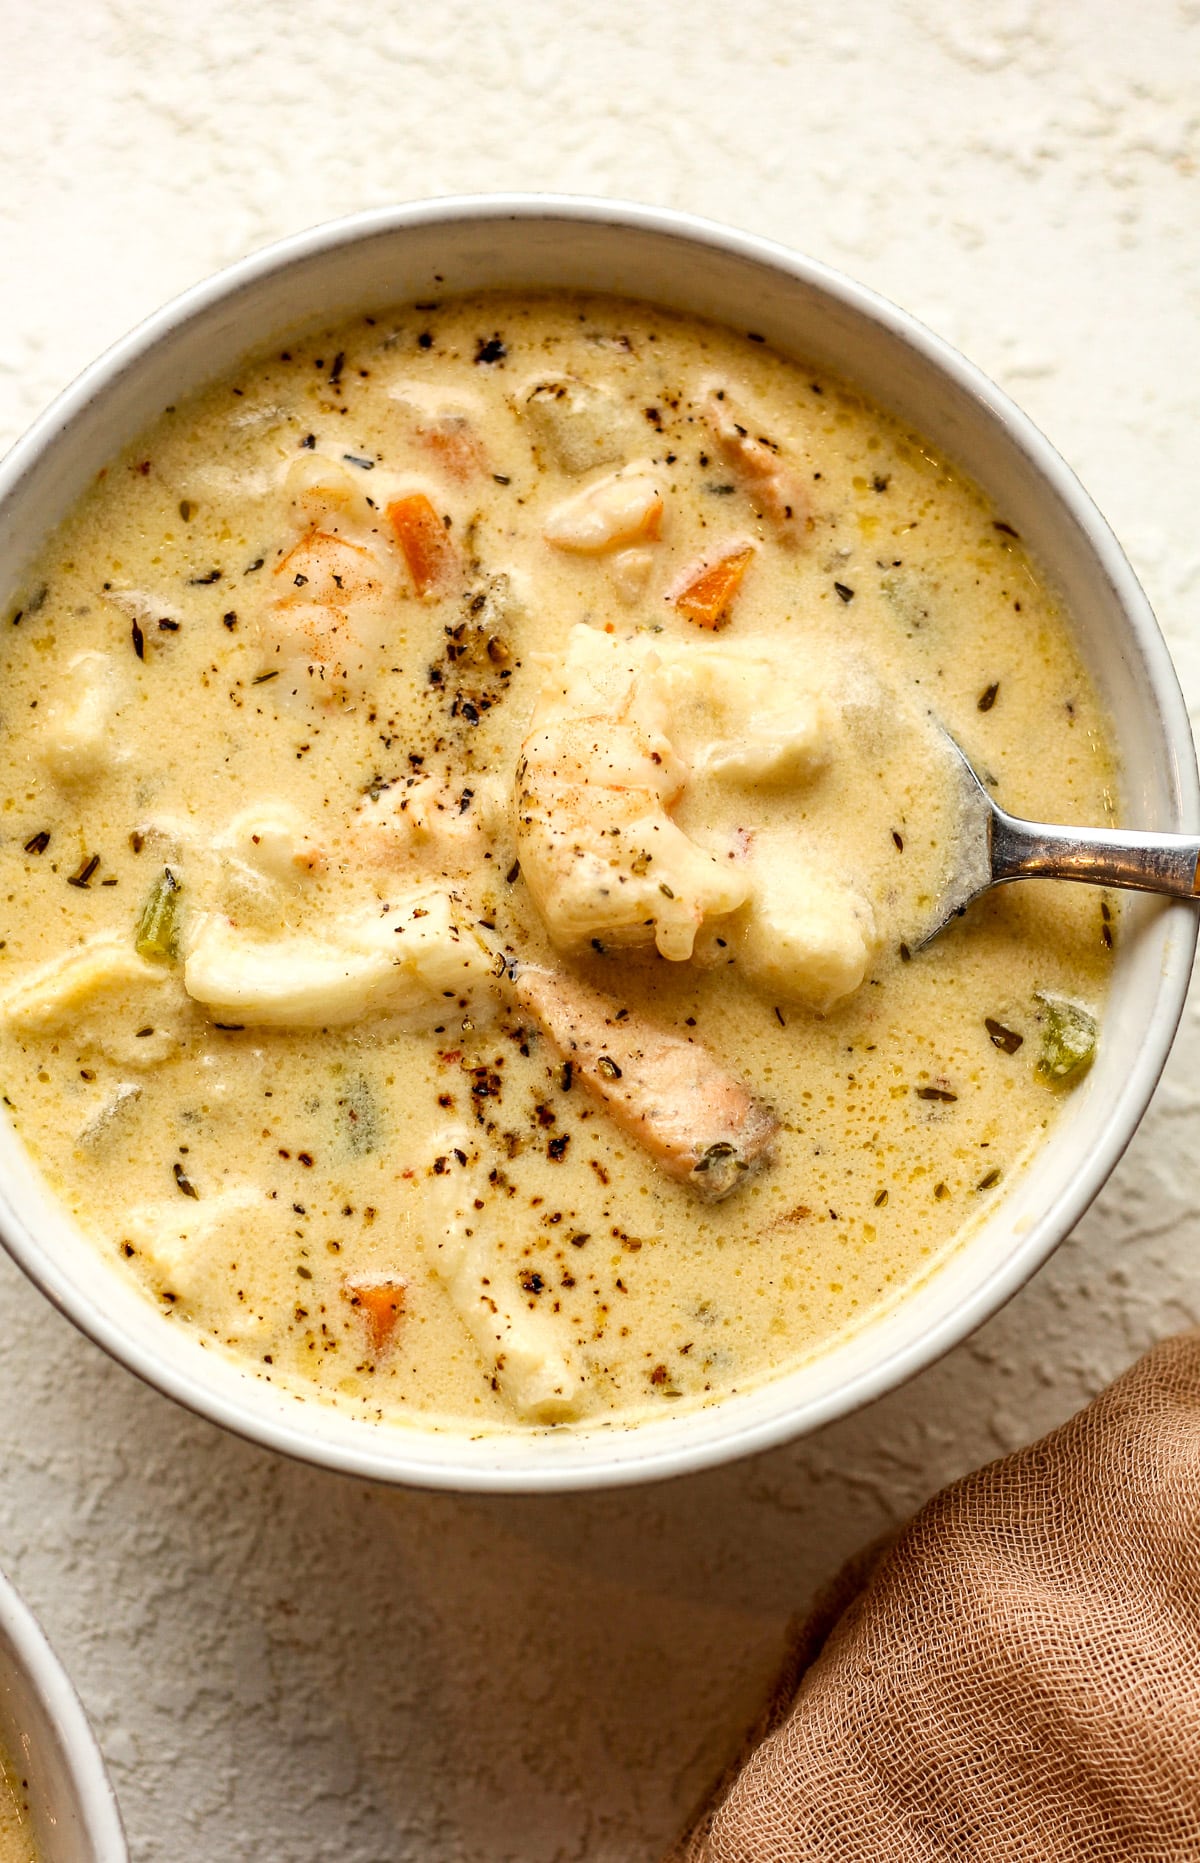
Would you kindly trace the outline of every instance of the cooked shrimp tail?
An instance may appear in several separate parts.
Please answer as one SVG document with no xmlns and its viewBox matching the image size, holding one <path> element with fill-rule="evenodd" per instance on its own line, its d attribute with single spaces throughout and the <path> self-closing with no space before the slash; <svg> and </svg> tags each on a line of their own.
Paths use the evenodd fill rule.
<svg viewBox="0 0 1200 1863">
<path fill-rule="evenodd" d="M 702 1046 L 617 1009 L 616 1003 L 572 977 L 528 966 L 517 971 L 515 996 L 623 1132 L 636 1141 L 668 1176 L 688 1186 L 703 1202 L 716 1202 L 734 1191 L 750 1173 L 768 1162 L 779 1125 L 774 1113 Z"/>
</svg>

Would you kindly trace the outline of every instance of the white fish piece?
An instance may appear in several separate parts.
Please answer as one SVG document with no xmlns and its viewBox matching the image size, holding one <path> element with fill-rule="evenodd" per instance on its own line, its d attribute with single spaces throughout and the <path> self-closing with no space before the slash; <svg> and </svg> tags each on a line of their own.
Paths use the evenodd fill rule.
<svg viewBox="0 0 1200 1863">
<path fill-rule="evenodd" d="M 177 966 L 146 961 L 135 951 L 132 931 L 102 932 L 72 950 L 50 959 L 17 977 L 0 998 L 0 1017 L 20 1034 L 67 1034 L 78 1052 L 94 1051 L 121 1067 L 145 1068 L 158 1064 L 174 1050 L 181 1036 L 186 1000 L 179 986 Z"/>
<path fill-rule="evenodd" d="M 66 787 L 86 786 L 115 768 L 127 756 L 113 727 L 128 686 L 113 655 L 100 649 L 78 653 L 68 662 L 59 690 L 61 696 L 48 712 L 39 742 L 40 754 L 54 778 Z"/>
<path fill-rule="evenodd" d="M 259 434 L 285 428 L 298 422 L 296 414 L 282 404 L 266 401 L 254 403 L 242 402 L 238 409 L 227 418 L 230 432 Z"/>
<path fill-rule="evenodd" d="M 595 481 L 554 507 L 543 529 L 546 540 L 560 550 L 594 556 L 626 545 L 656 540 L 660 536 L 664 506 L 658 470 L 648 461 L 638 461 Z"/>
<path fill-rule="evenodd" d="M 270 1207 L 262 1188 L 237 1182 L 210 1195 L 179 1196 L 134 1206 L 122 1217 L 114 1238 L 122 1257 L 139 1277 L 149 1282 L 154 1291 L 215 1326 L 232 1345 L 275 1331 L 264 1313 L 257 1313 L 253 1302 L 236 1311 L 231 1321 L 223 1296 L 224 1278 L 214 1270 L 214 1256 L 226 1263 L 230 1249 L 259 1238 Z"/>
<path fill-rule="evenodd" d="M 201 905 L 222 911 L 240 924 L 268 932 L 276 931 L 302 901 L 305 884 L 321 874 L 327 865 L 327 852 L 316 836 L 310 823 L 287 803 L 267 799 L 240 812 L 215 834 L 203 823 L 165 814 L 144 818 L 138 829 L 144 848 L 163 860 L 185 887 L 188 911 Z"/>
<path fill-rule="evenodd" d="M 654 566 L 655 556 L 651 545 L 634 545 L 621 550 L 613 556 L 610 566 L 613 587 L 621 600 L 628 606 L 634 606 L 644 595 Z"/>
<path fill-rule="evenodd" d="M 434 1137 L 433 1168 L 424 1181 L 425 1213 L 423 1229 L 425 1250 L 483 1361 L 495 1377 L 500 1391 L 522 1422 L 549 1424 L 576 1418 L 586 1396 L 585 1379 L 572 1361 L 565 1327 L 520 1286 L 515 1261 L 507 1259 L 495 1243 L 498 1210 L 466 1127 L 449 1127 Z"/>
<path fill-rule="evenodd" d="M 436 420 L 451 413 L 467 419 L 478 420 L 484 418 L 486 410 L 485 398 L 475 389 L 460 383 L 425 380 L 405 376 L 395 379 L 388 387 L 388 396 L 405 410 L 425 420 Z"/>
<path fill-rule="evenodd" d="M 276 473 L 270 466 L 255 469 L 209 463 L 192 469 L 184 483 L 184 489 L 199 506 L 208 503 L 227 504 L 234 502 L 243 507 L 251 502 L 262 502 L 270 496 L 277 483 Z"/>
<path fill-rule="evenodd" d="M 444 1013 L 448 1000 L 473 998 L 495 982 L 497 960 L 472 927 L 459 901 L 445 890 L 421 889 L 406 896 L 384 915 L 376 911 L 342 919 L 317 932 L 274 937 L 251 936 L 220 914 L 202 914 L 192 930 L 184 966 L 184 988 L 215 1020 L 261 1027 L 302 1028 L 345 1026 L 382 1013 L 404 1015 L 431 1009 Z"/>
<path fill-rule="evenodd" d="M 114 589 L 105 591 L 105 598 L 144 628 L 154 627 L 161 620 L 180 624 L 184 619 L 183 610 L 176 604 L 151 590 L 130 588 Z"/>
<path fill-rule="evenodd" d="M 119 1082 L 112 1092 L 106 1095 L 78 1133 L 75 1143 L 77 1149 L 85 1152 L 99 1150 L 108 1138 L 117 1132 L 135 1107 L 142 1094 L 141 1084 L 131 1082 Z"/>
<path fill-rule="evenodd" d="M 0 1014 L 9 1026 L 22 1032 L 52 1032 L 73 1023 L 81 1014 L 134 989 L 157 993 L 169 982 L 169 971 L 142 958 L 135 950 L 131 934 L 105 931 L 72 950 L 43 962 L 16 979 L 0 997 Z"/>
<path fill-rule="evenodd" d="M 179 863 L 184 856 L 207 844 L 208 836 L 202 824 L 173 814 L 160 813 L 141 819 L 138 824 L 137 833 L 144 846 L 149 845 L 152 852 L 170 862 Z"/>
</svg>

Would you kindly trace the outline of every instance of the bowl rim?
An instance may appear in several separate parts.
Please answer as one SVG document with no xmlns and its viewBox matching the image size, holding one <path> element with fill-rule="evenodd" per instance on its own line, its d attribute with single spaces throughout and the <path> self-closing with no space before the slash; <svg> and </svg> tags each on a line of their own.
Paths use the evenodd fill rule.
<svg viewBox="0 0 1200 1863">
<path fill-rule="evenodd" d="M 1088 1147 L 1071 1182 L 1055 1199 L 1054 1222 L 1044 1218 L 1016 1237 L 1004 1260 L 917 1338 L 898 1344 L 835 1387 L 697 1442 L 681 1437 L 607 1462 L 550 1458 L 521 1467 L 454 1461 L 452 1445 L 470 1432 L 438 1431 L 450 1451 L 443 1465 L 405 1457 L 406 1426 L 367 1426 L 354 1446 L 328 1440 L 231 1400 L 172 1361 L 164 1328 L 163 1350 L 152 1351 L 130 1336 L 72 1283 L 0 1191 L 0 1241 L 31 1280 L 86 1336 L 148 1384 L 236 1435 L 304 1462 L 382 1482 L 456 1491 L 542 1493 L 603 1488 L 673 1478 L 777 1447 L 873 1402 L 925 1369 L 992 1317 L 1044 1263 L 1089 1207 L 1124 1152 L 1150 1102 L 1182 1014 L 1200 924 L 1189 903 L 1175 903 L 1162 909 L 1170 934 L 1153 1009 L 1117 1094 L 1106 1109 L 1102 1141 Z M 707 249 L 787 276 L 886 332 L 949 380 L 984 419 L 996 423 L 1073 520 L 1111 585 L 1139 652 L 1173 763 L 1176 827 L 1200 822 L 1200 782 L 1187 707 L 1164 638 L 1120 543 L 1076 475 L 1032 420 L 972 362 L 906 310 L 827 265 L 776 241 L 685 212 L 599 196 L 524 192 L 437 197 L 375 208 L 317 224 L 259 249 L 179 293 L 108 348 L 65 388 L 0 461 L 0 505 L 94 399 L 112 389 L 161 342 L 261 279 L 362 241 L 437 225 L 539 221 L 600 226 Z M 662 1426 L 653 1423 L 631 1433 L 652 1438 Z M 718 1413 L 719 1401 L 695 1414 Z"/>
<path fill-rule="evenodd" d="M 60 1759 L 74 1796 L 74 1810 L 96 1863 L 127 1863 L 128 1851 L 119 1807 L 97 1740 L 74 1685 L 33 1612 L 7 1576 L 0 1571 L 0 1652 L 5 1645 L 13 1652 L 22 1682 L 32 1692 L 49 1722 L 60 1749 Z"/>
</svg>

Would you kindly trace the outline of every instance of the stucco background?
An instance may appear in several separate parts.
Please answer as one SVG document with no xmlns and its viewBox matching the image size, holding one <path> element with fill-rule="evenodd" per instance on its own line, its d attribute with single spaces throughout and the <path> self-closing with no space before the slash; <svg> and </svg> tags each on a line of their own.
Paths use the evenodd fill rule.
<svg viewBox="0 0 1200 1863">
<path fill-rule="evenodd" d="M 897 299 L 957 344 L 1020 400 L 1080 473 L 1129 551 L 1167 632 L 1193 710 L 1200 701 L 1200 5 L 1197 0 L 900 0 L 655 0 L 601 12 L 573 0 L 387 0 L 357 9 L 340 0 L 0 0 L 0 447 L 97 351 L 174 291 L 273 237 L 358 207 L 453 191 L 554 188 L 642 198 L 726 219 L 802 247 Z M 1037 1280 L 973 1340 L 901 1392 L 813 1439 L 749 1463 L 655 1489 L 581 1498 L 485 1501 L 375 1490 L 277 1460 L 185 1415 L 101 1357 L 0 1259 L 0 1560 L 38 1611 L 79 1686 L 113 1772 L 137 1863 L 567 1863 L 648 1863 L 732 1749 L 778 1657 L 786 1619 L 852 1548 L 904 1517 L 937 1483 L 1061 1420 L 1152 1339 L 1200 1318 L 1200 1026 L 1191 1010 L 1151 1114 L 1100 1202 Z"/>
</svg>

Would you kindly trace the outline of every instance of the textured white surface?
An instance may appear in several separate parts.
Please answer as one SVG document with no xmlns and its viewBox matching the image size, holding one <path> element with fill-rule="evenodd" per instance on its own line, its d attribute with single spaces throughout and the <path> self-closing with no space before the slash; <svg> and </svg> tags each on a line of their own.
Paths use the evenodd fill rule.
<svg viewBox="0 0 1200 1863">
<path fill-rule="evenodd" d="M 567 0 L 461 0 L 352 9 L 339 0 L 159 0 L 0 0 L 6 96 L 0 123 L 0 447 L 103 345 L 183 285 L 272 237 L 361 206 L 450 191 L 551 187 L 679 205 L 777 237 L 847 270 L 918 313 L 1013 392 L 1076 467 L 1130 551 L 1170 640 L 1194 714 L 1200 694 L 1200 121 L 1199 0 L 1094 0 L 1073 9 L 1006 0 L 651 1 L 606 18 Z M 588 1498 L 482 1501 L 382 1492 L 279 1461 L 186 1416 L 106 1362 L 0 1260 L 0 1553 L 73 1672 L 109 1759 L 138 1863 L 334 1863 L 647 1863 L 731 1749 L 778 1657 L 786 1619 L 852 1548 L 901 1518 L 936 1484 L 1061 1419 L 1153 1338 L 1200 1318 L 1200 1025 L 1192 1009 L 1152 1112 L 1103 1199 L 1035 1283 L 953 1357 L 866 1413 L 759 1461 L 656 1489 Z"/>
</svg>

